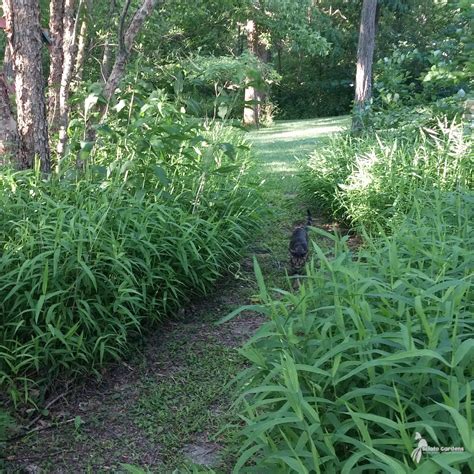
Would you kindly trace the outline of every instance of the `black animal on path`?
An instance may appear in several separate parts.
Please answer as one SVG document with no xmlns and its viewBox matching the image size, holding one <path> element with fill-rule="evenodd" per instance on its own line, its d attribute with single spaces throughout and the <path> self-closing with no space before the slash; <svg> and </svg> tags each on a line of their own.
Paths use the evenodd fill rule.
<svg viewBox="0 0 474 474">
<path fill-rule="evenodd" d="M 297 271 L 303 267 L 306 261 L 308 254 L 309 246 L 308 231 L 308 227 L 312 225 L 312 219 L 309 209 L 307 212 L 307 220 L 306 225 L 296 228 L 293 232 L 291 237 L 289 246 L 290 258 L 290 264 L 293 271 Z"/>
</svg>

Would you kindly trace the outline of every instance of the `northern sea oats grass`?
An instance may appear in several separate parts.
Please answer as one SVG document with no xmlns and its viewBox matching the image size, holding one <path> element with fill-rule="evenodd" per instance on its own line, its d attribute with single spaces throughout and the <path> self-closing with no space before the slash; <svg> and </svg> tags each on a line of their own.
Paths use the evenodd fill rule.
<svg viewBox="0 0 474 474">
<path fill-rule="evenodd" d="M 256 266 L 262 304 L 251 308 L 266 315 L 269 320 L 242 350 L 250 367 L 240 375 L 241 392 L 237 401 L 243 422 L 241 455 L 234 472 L 288 472 L 349 473 L 366 471 L 379 472 L 468 472 L 474 468 L 473 408 L 471 395 L 474 372 L 473 274 L 474 270 L 473 194 L 458 192 L 420 192 L 415 197 L 413 209 L 404 220 L 376 237 L 366 236 L 366 243 L 356 256 L 347 246 L 345 239 L 318 230 L 333 241 L 334 247 L 329 256 L 314 244 L 314 257 L 297 293 L 279 290 L 280 297 L 273 297 Z M 433 446 L 463 447 L 465 451 L 425 455 L 417 467 L 410 458 L 417 431 Z"/>
</svg>

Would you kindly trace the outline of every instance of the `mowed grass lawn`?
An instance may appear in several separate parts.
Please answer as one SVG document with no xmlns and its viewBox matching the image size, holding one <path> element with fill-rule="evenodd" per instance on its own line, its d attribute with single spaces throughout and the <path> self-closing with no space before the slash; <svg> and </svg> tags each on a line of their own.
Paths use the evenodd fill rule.
<svg viewBox="0 0 474 474">
<path fill-rule="evenodd" d="M 277 121 L 273 126 L 254 131 L 249 134 L 249 138 L 254 146 L 257 159 L 261 163 L 262 172 L 268 180 L 280 180 L 284 181 L 283 187 L 287 187 L 291 184 L 293 188 L 297 185 L 297 180 L 293 179 L 297 170 L 297 160 L 303 159 L 313 152 L 316 147 L 321 146 L 332 134 L 345 130 L 350 124 L 350 117 L 346 116 L 304 120 Z"/>
</svg>

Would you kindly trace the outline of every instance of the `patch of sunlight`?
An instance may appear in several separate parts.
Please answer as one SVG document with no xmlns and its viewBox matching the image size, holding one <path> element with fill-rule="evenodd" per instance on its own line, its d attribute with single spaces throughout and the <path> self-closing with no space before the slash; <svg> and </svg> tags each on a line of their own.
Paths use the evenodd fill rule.
<svg viewBox="0 0 474 474">
<path fill-rule="evenodd" d="M 297 167 L 295 162 L 275 161 L 270 161 L 272 162 L 267 162 L 263 164 L 264 167 L 269 169 L 268 170 L 269 172 L 274 173 L 296 173 L 298 168 Z"/>
<path fill-rule="evenodd" d="M 311 138 L 318 136 L 329 134 L 341 131 L 347 127 L 344 125 L 333 125 L 331 126 L 323 126 L 312 128 L 302 128 L 293 130 L 279 131 L 275 131 L 271 134 L 263 135 L 257 135 L 253 137 L 253 141 L 266 142 L 274 141 L 276 139 L 283 140 L 287 139 L 292 140 Z"/>
</svg>

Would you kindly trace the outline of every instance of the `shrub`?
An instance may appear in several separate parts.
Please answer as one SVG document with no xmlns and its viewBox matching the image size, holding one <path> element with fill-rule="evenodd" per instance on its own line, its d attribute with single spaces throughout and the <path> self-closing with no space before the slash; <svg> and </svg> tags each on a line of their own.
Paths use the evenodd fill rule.
<svg viewBox="0 0 474 474">
<path fill-rule="evenodd" d="M 355 156 L 361 148 L 365 151 L 366 147 L 366 143 L 360 140 L 351 138 L 349 134 L 333 135 L 328 144 L 323 147 L 317 149 L 310 157 L 308 161 L 302 163 L 300 175 L 300 191 L 301 197 L 307 200 L 321 212 L 342 218 L 344 217 L 344 211 L 341 206 L 336 197 L 339 186 L 345 184 L 347 179 L 351 172 Z"/>
<path fill-rule="evenodd" d="M 238 402 L 245 425 L 242 431 L 242 450 L 234 472 L 264 472 L 414 472 L 410 455 L 415 446 L 415 432 L 419 432 L 429 445 L 464 447 L 464 452 L 423 455 L 417 472 L 460 472 L 471 472 L 474 468 L 474 451 L 471 396 L 474 361 L 472 306 L 473 297 L 472 282 L 474 233 L 471 223 L 474 216 L 474 196 L 470 194 L 437 192 L 417 195 L 413 210 L 400 227 L 393 228 L 391 237 L 385 234 L 376 240 L 367 237 L 366 246 L 355 259 L 342 239 L 320 232 L 335 243 L 331 259 L 314 244 L 315 257 L 308 266 L 308 273 L 297 293 L 279 290 L 279 297 L 272 298 L 256 268 L 263 305 L 251 308 L 268 316 L 268 320 L 242 351 L 251 366 L 241 375 L 241 392 Z"/>
<path fill-rule="evenodd" d="M 463 135 L 462 125 L 438 121 L 436 128 L 428 129 L 404 130 L 403 134 L 387 131 L 359 138 L 340 136 L 324 148 L 317 150 L 308 162 L 304 164 L 301 173 L 303 194 L 312 198 L 316 204 L 331 212 L 338 217 L 343 217 L 352 224 L 365 226 L 368 230 L 376 230 L 380 226 L 387 226 L 392 219 L 402 218 L 411 207 L 414 195 L 419 189 L 426 190 L 437 189 L 446 191 L 472 187 L 472 158 L 469 148 L 470 140 Z"/>
<path fill-rule="evenodd" d="M 39 388 L 41 398 L 61 374 L 70 377 L 90 371 L 96 372 L 108 361 L 122 357 L 144 329 L 161 320 L 196 295 L 204 294 L 238 256 L 246 239 L 255 226 L 258 197 L 249 177 L 248 149 L 240 134 L 223 126 L 205 128 L 189 121 L 159 96 L 152 94 L 149 99 L 130 101 L 125 117 L 120 114 L 99 130 L 97 147 L 93 151 L 83 142 L 72 148 L 72 159 L 78 151 L 86 169 L 82 174 L 65 162 L 60 165 L 60 172 L 44 180 L 38 173 L 1 171 L 0 180 L 0 385 L 14 402 L 33 400 L 32 387 Z M 77 121 L 70 132 L 74 135 L 80 128 Z"/>
</svg>

